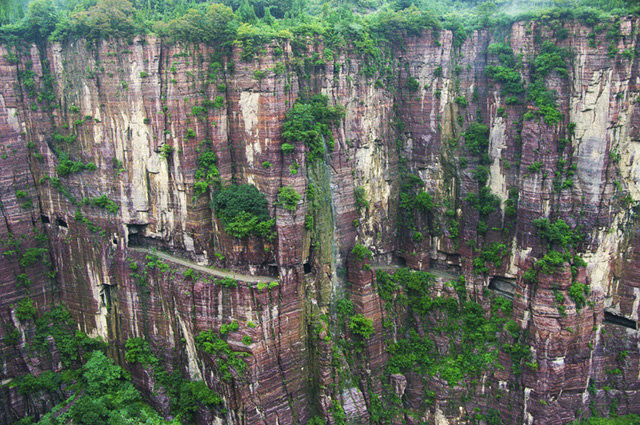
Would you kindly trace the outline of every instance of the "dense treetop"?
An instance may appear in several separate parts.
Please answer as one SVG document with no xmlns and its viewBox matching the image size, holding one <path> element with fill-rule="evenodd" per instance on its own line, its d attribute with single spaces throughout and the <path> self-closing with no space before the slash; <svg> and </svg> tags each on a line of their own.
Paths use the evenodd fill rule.
<svg viewBox="0 0 640 425">
<path fill-rule="evenodd" d="M 229 47 L 234 40 L 282 38 L 291 38 L 297 35 L 321 35 L 334 41 L 344 40 L 365 42 L 370 39 L 392 41 L 405 34 L 413 34 L 426 30 L 453 29 L 459 40 L 464 40 L 468 31 L 482 27 L 506 25 L 516 20 L 529 19 L 578 19 L 587 23 L 622 15 L 640 13 L 640 6 L 636 0 L 443 0 L 324 0 L 224 0 L 220 2 L 189 0 L 0 0 L 0 38 L 6 42 L 25 41 L 71 41 L 78 38 L 94 39 L 130 36 L 153 33 L 177 40 L 209 43 Z"/>
</svg>

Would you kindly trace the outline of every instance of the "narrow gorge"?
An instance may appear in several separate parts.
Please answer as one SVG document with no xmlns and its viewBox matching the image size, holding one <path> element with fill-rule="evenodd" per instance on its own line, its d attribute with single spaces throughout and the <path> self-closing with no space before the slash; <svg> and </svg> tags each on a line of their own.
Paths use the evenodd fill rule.
<svg viewBox="0 0 640 425">
<path fill-rule="evenodd" d="M 459 31 L 424 22 L 416 32 L 389 20 L 386 40 L 378 45 L 352 25 L 344 45 L 329 31 L 317 35 L 311 26 L 268 38 L 241 34 L 232 45 L 182 40 L 152 33 L 99 39 L 7 41 L 0 44 L 0 375 L 0 424 L 29 423 L 74 411 L 75 396 L 73 370 L 88 370 L 89 352 L 100 351 L 126 372 L 142 399 L 165 419 L 200 424 L 308 424 L 562 425 L 592 416 L 640 414 L 640 344 L 638 331 L 640 282 L 640 18 L 634 14 L 602 21 L 552 15 L 518 20 L 499 27 Z"/>
</svg>

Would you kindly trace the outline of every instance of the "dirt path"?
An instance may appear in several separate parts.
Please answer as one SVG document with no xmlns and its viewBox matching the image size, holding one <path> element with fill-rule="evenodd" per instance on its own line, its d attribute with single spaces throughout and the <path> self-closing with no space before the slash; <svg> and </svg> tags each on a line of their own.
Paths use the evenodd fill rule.
<svg viewBox="0 0 640 425">
<path fill-rule="evenodd" d="M 154 255 L 163 260 L 182 266 L 210 275 L 221 278 L 231 278 L 239 281 L 251 283 L 257 283 L 261 282 L 265 283 L 269 283 L 277 280 L 277 278 L 265 276 L 254 276 L 242 274 L 230 271 L 222 270 L 200 265 L 188 260 L 183 259 L 160 251 L 152 251 L 151 249 L 140 247 L 129 247 L 128 250 Z"/>
</svg>

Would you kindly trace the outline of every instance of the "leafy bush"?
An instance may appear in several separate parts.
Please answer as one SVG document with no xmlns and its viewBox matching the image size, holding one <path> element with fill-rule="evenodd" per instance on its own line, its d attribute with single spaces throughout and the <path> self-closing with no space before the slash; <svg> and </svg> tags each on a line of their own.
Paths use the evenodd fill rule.
<svg viewBox="0 0 640 425">
<path fill-rule="evenodd" d="M 535 263 L 535 267 L 541 272 L 545 274 L 553 274 L 562 266 L 567 262 L 570 261 L 571 257 L 569 254 L 565 253 L 564 254 L 554 250 L 551 250 L 541 259 Z"/>
<path fill-rule="evenodd" d="M 533 173 L 539 171 L 542 167 L 543 163 L 539 161 L 535 161 L 535 162 L 528 166 L 528 171 Z"/>
<path fill-rule="evenodd" d="M 533 221 L 533 224 L 536 226 L 538 235 L 548 241 L 549 245 L 556 245 L 564 248 L 574 246 L 583 239 L 582 235 L 572 230 L 568 224 L 564 220 L 559 219 L 552 223 L 547 218 L 540 218 Z"/>
<path fill-rule="evenodd" d="M 25 250 L 19 262 L 20 266 L 24 267 L 28 267 L 32 265 L 43 261 L 43 255 L 49 251 L 45 248 L 32 247 Z"/>
<path fill-rule="evenodd" d="M 474 268 L 477 273 L 488 273 L 489 271 L 488 267 L 486 267 L 486 263 L 492 263 L 495 267 L 499 267 L 502 265 L 502 261 L 504 257 L 507 253 L 507 248 L 505 244 L 494 242 L 492 242 L 488 248 L 482 250 L 479 256 L 475 258 L 473 262 Z"/>
<path fill-rule="evenodd" d="M 368 208 L 369 204 L 366 198 L 366 191 L 364 187 L 360 186 L 354 189 L 354 196 L 355 204 L 356 208 L 360 209 L 364 208 Z"/>
<path fill-rule="evenodd" d="M 454 102 L 464 108 L 464 107 L 468 106 L 468 100 L 463 96 L 459 96 L 455 98 Z"/>
<path fill-rule="evenodd" d="M 278 204 L 284 208 L 288 210 L 293 211 L 297 208 L 297 205 L 301 198 L 299 194 L 292 187 L 288 186 L 284 186 L 279 189 L 278 200 Z"/>
<path fill-rule="evenodd" d="M 169 158 L 174 151 L 176 149 L 172 146 L 167 144 L 163 144 L 160 148 L 160 150 L 159 155 L 163 158 Z"/>
<path fill-rule="evenodd" d="M 357 243 L 353 248 L 351 252 L 351 253 L 358 261 L 362 261 L 366 259 L 371 259 L 373 255 L 371 251 L 365 246 L 361 244 Z"/>
<path fill-rule="evenodd" d="M 201 331 L 196 337 L 196 345 L 198 349 L 217 358 L 216 364 L 218 373 L 224 381 L 232 381 L 234 372 L 241 375 L 246 369 L 247 365 L 241 357 L 239 353 L 233 351 L 230 345 L 211 330 Z"/>
<path fill-rule="evenodd" d="M 281 147 L 283 153 L 286 154 L 292 154 L 295 149 L 295 147 L 291 144 L 287 143 L 283 143 Z"/>
<path fill-rule="evenodd" d="M 571 286 L 569 287 L 568 292 L 569 297 L 573 300 L 576 305 L 576 307 L 579 311 L 586 303 L 586 297 L 589 292 L 589 287 L 581 283 L 573 282 Z"/>
<path fill-rule="evenodd" d="M 222 224 L 225 231 L 237 238 L 245 238 L 249 233 L 259 236 L 268 236 L 274 223 L 270 218 L 268 211 L 268 206 L 265 196 L 259 192 L 255 186 L 248 184 L 239 185 L 235 184 L 231 184 L 221 189 L 214 194 L 212 204 L 214 209 Z"/>
<path fill-rule="evenodd" d="M 365 317 L 361 314 L 357 314 L 350 317 L 349 324 L 349 328 L 352 333 L 358 337 L 364 340 L 368 340 L 370 336 L 374 333 L 373 320 Z"/>
<path fill-rule="evenodd" d="M 115 214 L 119 209 L 119 205 L 112 201 L 106 195 L 102 195 L 98 197 L 88 198 L 84 198 L 82 202 L 86 205 L 90 205 L 105 209 L 111 213 Z"/>
<path fill-rule="evenodd" d="M 339 106 L 329 107 L 327 96 L 319 95 L 315 95 L 308 99 L 303 99 L 299 98 L 291 109 L 287 112 L 285 120 L 282 127 L 282 136 L 285 141 L 290 142 L 303 142 L 309 149 L 307 160 L 313 162 L 323 157 L 325 149 L 325 145 L 330 148 L 333 146 L 333 137 L 330 127 L 345 115 L 343 108 Z M 283 152 L 287 153 L 293 150 L 283 145 Z"/>
<path fill-rule="evenodd" d="M 213 45 L 218 45 L 224 48 L 230 47 L 232 42 L 236 35 L 236 27 L 233 22 L 234 16 L 232 9 L 222 4 L 213 3 L 204 8 L 194 8 L 190 9 L 182 16 L 167 22 L 159 22 L 153 27 L 159 34 L 168 36 L 178 40 L 182 40 Z"/>
<path fill-rule="evenodd" d="M 22 322 L 32 319 L 36 313 L 35 307 L 33 305 L 33 300 L 29 298 L 24 298 L 19 300 L 15 308 L 15 314 L 18 319 Z"/>
<path fill-rule="evenodd" d="M 416 92 L 419 90 L 420 86 L 419 81 L 412 76 L 409 76 L 405 82 L 405 86 L 408 90 L 412 92 Z"/>
<path fill-rule="evenodd" d="M 225 278 L 219 279 L 215 281 L 215 284 L 218 285 L 229 288 L 234 288 L 238 286 L 238 281 L 232 278 L 227 277 Z"/>
<path fill-rule="evenodd" d="M 495 195 L 491 193 L 490 188 L 485 186 L 480 188 L 477 194 L 472 192 L 463 199 L 469 203 L 478 210 L 481 216 L 485 217 L 497 210 L 500 205 L 500 199 Z"/>
<path fill-rule="evenodd" d="M 198 197 L 207 192 L 213 185 L 217 185 L 220 181 L 220 175 L 216 165 L 217 161 L 217 157 L 213 151 L 207 148 L 198 158 L 198 167 L 195 173 L 194 178 L 197 180 L 194 184 L 194 188 L 195 196 Z"/>
<path fill-rule="evenodd" d="M 125 344 L 125 360 L 131 364 L 139 363 L 144 366 L 156 364 L 158 360 L 151 351 L 148 342 L 144 338 L 138 337 L 131 337 L 133 338 L 128 338 Z"/>
<path fill-rule="evenodd" d="M 533 65 L 535 71 L 536 77 L 546 77 L 552 72 L 556 72 L 562 76 L 566 76 L 567 72 L 565 59 L 570 57 L 570 53 L 565 49 L 563 49 L 555 45 L 550 41 L 544 41 L 541 47 L 541 53 L 535 57 Z"/>
<path fill-rule="evenodd" d="M 91 171 L 95 171 L 97 169 L 96 165 L 92 162 L 84 163 L 80 161 L 76 161 L 70 160 L 68 154 L 62 152 L 59 156 L 59 162 L 57 166 L 57 171 L 59 176 L 65 177 L 69 175 L 81 172 L 85 170 Z"/>
<path fill-rule="evenodd" d="M 469 149 L 469 152 L 475 155 L 480 155 L 487 152 L 486 151 L 489 145 L 489 130 L 486 125 L 475 122 L 472 122 L 463 134 L 465 138 L 467 148 Z"/>
<path fill-rule="evenodd" d="M 62 20 L 57 26 L 51 37 L 55 40 L 70 40 L 75 38 L 102 39 L 125 37 L 133 33 L 135 26 L 132 16 L 134 11 L 131 1 L 125 0 L 98 0 L 95 4 L 85 10 L 81 10 L 73 13 L 67 18 Z"/>
</svg>

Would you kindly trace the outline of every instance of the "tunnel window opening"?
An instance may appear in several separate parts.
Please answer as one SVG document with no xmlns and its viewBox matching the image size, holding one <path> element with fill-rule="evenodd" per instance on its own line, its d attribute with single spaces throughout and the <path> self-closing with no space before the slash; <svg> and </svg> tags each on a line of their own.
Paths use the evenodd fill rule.
<svg viewBox="0 0 640 425">
<path fill-rule="evenodd" d="M 620 315 L 605 310 L 604 315 L 604 322 L 607 323 L 632 329 L 637 329 L 637 322 Z"/>
<path fill-rule="evenodd" d="M 507 298 L 512 299 L 514 296 L 516 283 L 514 279 L 499 276 L 497 277 L 493 277 L 490 281 L 488 288 L 498 294 Z"/>
<path fill-rule="evenodd" d="M 111 296 L 111 287 L 108 285 L 100 285 L 102 286 L 100 294 L 101 300 L 101 304 L 108 310 L 110 309 L 112 301 Z"/>
<path fill-rule="evenodd" d="M 146 224 L 127 224 L 128 232 L 128 246 L 133 247 L 141 247 L 145 246 L 145 239 Z"/>
<path fill-rule="evenodd" d="M 63 219 L 61 217 L 57 217 L 56 220 L 56 224 L 60 227 L 68 228 L 67 222 Z"/>
<path fill-rule="evenodd" d="M 267 266 L 268 268 L 268 273 L 272 276 L 278 276 L 278 266 L 274 264 L 271 264 Z"/>
<path fill-rule="evenodd" d="M 48 216 L 44 215 L 41 215 L 41 222 L 45 224 L 50 224 L 50 220 Z"/>
</svg>

